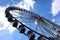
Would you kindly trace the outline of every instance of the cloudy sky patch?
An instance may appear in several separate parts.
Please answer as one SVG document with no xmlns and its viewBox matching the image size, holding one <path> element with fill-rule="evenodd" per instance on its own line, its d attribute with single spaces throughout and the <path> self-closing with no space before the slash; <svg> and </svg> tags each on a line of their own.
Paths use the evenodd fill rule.
<svg viewBox="0 0 60 40">
<path fill-rule="evenodd" d="M 53 0 L 52 5 L 52 12 L 53 16 L 56 16 L 60 11 L 60 0 Z"/>
</svg>

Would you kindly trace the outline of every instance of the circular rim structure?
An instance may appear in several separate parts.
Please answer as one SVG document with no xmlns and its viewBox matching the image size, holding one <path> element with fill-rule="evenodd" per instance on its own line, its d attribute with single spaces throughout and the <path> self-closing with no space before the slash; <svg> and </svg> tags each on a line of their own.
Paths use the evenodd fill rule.
<svg viewBox="0 0 60 40">
<path fill-rule="evenodd" d="M 37 32 L 29 27 L 24 22 L 21 21 L 21 19 L 17 19 L 21 17 L 17 15 L 21 15 L 25 17 L 27 16 L 29 18 L 29 20 L 27 20 L 28 22 L 30 20 L 33 20 L 29 22 L 34 22 L 36 24 L 36 26 L 43 26 L 43 25 L 46 26 L 46 25 L 49 26 L 49 25 L 52 26 L 51 28 L 55 28 L 53 26 L 58 26 L 53 23 L 38 15 L 36 13 L 30 12 L 30 11 L 26 10 L 25 9 L 19 8 L 18 7 L 8 7 L 5 12 L 6 16 L 8 19 L 12 18 L 13 21 L 10 20 L 9 22 L 13 22 L 16 21 L 25 26 L 27 28 L 30 30 L 39 35 L 42 35 L 43 37 L 46 37 L 48 39 L 48 37 L 46 37 L 46 35 L 42 34 L 39 33 L 39 32 Z M 50 31 L 54 29 L 49 30 L 47 27 L 43 27 L 44 29 L 47 30 L 50 34 L 53 35 L 53 37 L 57 36 L 54 34 L 54 32 Z M 13 14 L 13 12 L 12 12 L 12 14 L 10 13 L 10 11 L 13 11 L 17 13 L 17 11 L 16 10 L 20 11 L 20 13 L 19 14 Z M 24 16 L 24 15 L 26 15 L 26 16 Z M 22 16 L 21 18 L 23 18 Z M 50 24 L 48 22 L 50 22 Z M 39 27 L 41 29 L 41 27 Z M 43 33 L 43 31 L 41 31 Z M 25 22 L 25 19 L 24 19 Z M 21 13 L 21 12 L 23 12 Z M 23 14 L 25 14 L 23 15 Z M 14 10 L 15 10 L 15 11 Z M 26 18 L 27 19 L 27 18 Z M 30 18 L 31 18 L 31 19 Z M 37 29 L 36 29 L 37 30 Z"/>
</svg>

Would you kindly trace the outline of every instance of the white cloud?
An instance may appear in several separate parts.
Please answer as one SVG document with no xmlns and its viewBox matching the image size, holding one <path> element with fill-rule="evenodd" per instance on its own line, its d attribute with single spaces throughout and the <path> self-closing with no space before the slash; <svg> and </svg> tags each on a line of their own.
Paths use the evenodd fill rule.
<svg viewBox="0 0 60 40">
<path fill-rule="evenodd" d="M 4 24 L 1 24 L 4 26 L 0 28 L 0 30 L 4 29 L 8 26 L 6 25 L 9 25 L 9 21 L 8 23 L 7 18 L 5 18 L 5 14 L 4 14 L 6 7 L 4 7 L 0 6 L 0 22 Z"/>
<path fill-rule="evenodd" d="M 2 22 L 0 22 L 0 27 L 3 27 L 4 26 Z"/>
<path fill-rule="evenodd" d="M 31 0 L 23 0 L 21 1 L 17 4 L 15 6 L 28 10 L 30 10 L 31 7 L 32 9 L 35 3 L 35 1 Z"/>
<path fill-rule="evenodd" d="M 8 6 L 5 7 L 1 6 L 0 7 L 0 30 L 4 30 L 5 29 L 9 30 L 9 33 L 11 33 L 16 29 L 12 27 L 10 22 L 8 22 L 6 17 L 5 16 L 5 10 Z M 3 25 L 3 26 L 2 27 L 2 25 Z"/>
<path fill-rule="evenodd" d="M 12 23 L 9 28 L 8 26 L 9 33 L 13 33 L 16 29 L 17 28 L 12 27 Z"/>
<path fill-rule="evenodd" d="M 60 0 L 53 0 L 52 5 L 52 12 L 53 16 L 55 16 L 59 13 L 57 12 L 60 12 Z"/>
</svg>

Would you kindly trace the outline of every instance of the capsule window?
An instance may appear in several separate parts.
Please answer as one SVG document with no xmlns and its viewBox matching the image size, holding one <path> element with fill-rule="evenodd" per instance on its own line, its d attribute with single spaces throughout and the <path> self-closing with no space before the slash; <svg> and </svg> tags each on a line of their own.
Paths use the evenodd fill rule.
<svg viewBox="0 0 60 40">
<path fill-rule="evenodd" d="M 15 19 L 12 17 L 8 18 L 9 23 L 10 22 L 13 22 Z"/>
<path fill-rule="evenodd" d="M 20 33 L 25 33 L 25 29 L 26 30 L 24 26 L 25 25 L 19 25 L 18 31 L 19 29 Z"/>
<path fill-rule="evenodd" d="M 7 13 L 6 16 L 8 18 L 13 16 L 9 13 Z"/>
<path fill-rule="evenodd" d="M 38 37 L 38 40 L 49 40 L 49 39 L 41 35 L 41 36 Z"/>
<path fill-rule="evenodd" d="M 32 31 L 28 31 L 27 34 L 27 35 L 29 39 L 30 40 L 34 40 L 35 36 L 35 35 Z"/>
<path fill-rule="evenodd" d="M 13 21 L 13 27 L 16 27 L 17 29 L 18 23 L 16 20 L 14 23 Z"/>
</svg>

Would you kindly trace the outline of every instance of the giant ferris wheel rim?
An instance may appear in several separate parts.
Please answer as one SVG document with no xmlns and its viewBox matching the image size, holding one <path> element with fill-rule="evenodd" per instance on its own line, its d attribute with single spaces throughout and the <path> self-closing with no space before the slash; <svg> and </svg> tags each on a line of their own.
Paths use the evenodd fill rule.
<svg viewBox="0 0 60 40">
<path fill-rule="evenodd" d="M 15 18 L 19 23 L 23 24 L 23 23 L 18 20 L 14 17 L 12 15 L 12 14 L 9 13 L 9 10 L 10 11 L 17 10 L 25 12 L 30 13 L 30 15 L 33 15 L 36 19 L 40 20 L 42 18 L 54 26 L 56 26 L 59 30 L 60 28 L 60 26 L 55 24 L 55 23 L 52 22 L 42 17 L 37 14 L 27 10 L 17 7 L 11 6 L 13 7 L 10 7 L 6 8 L 5 14 L 9 14 L 8 13 L 10 14 L 11 16 L 11 17 Z M 39 35 L 41 35 L 47 38 L 49 38 L 35 31 L 28 27 L 24 24 L 26 26 L 26 28 L 30 29 L 31 30 Z"/>
<path fill-rule="evenodd" d="M 15 7 L 11 6 L 13 7 L 10 7 L 6 8 L 5 14 L 9 14 L 8 13 L 11 15 L 13 15 L 8 12 L 12 10 L 17 10 L 22 11 L 20 10 L 25 11 L 29 13 L 33 13 L 31 14 L 37 16 L 37 14 L 34 14 L 34 13 L 27 10 L 21 8 Z M 30 30 L 31 30 L 35 33 L 39 35 L 41 35 L 47 38 L 49 38 L 37 32 L 30 28 L 25 25 L 25 27 L 29 29 Z M 11 16 L 11 17 L 15 18 L 18 22 L 24 25 L 22 22 L 18 21 L 15 17 Z"/>
<path fill-rule="evenodd" d="M 36 17 L 40 20 L 41 17 L 46 20 L 52 24 L 56 25 L 54 26 L 59 26 L 58 28 L 60 28 L 60 26 L 50 21 L 51 20 L 48 20 L 45 18 L 35 13 L 22 8 L 12 6 L 7 8 L 6 9 L 5 14 L 8 14 L 6 12 L 10 13 L 8 12 L 11 10 L 17 10 L 26 12 Z"/>
</svg>

